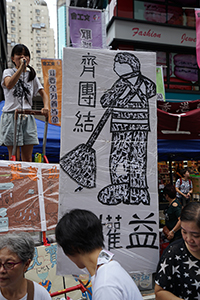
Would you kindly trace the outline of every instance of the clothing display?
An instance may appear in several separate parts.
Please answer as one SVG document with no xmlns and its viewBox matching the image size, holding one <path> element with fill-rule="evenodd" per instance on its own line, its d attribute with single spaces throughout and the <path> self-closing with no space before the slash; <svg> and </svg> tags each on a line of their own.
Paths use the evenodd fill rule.
<svg viewBox="0 0 200 300">
<path fill-rule="evenodd" d="M 171 244 L 169 246 L 165 251 L 162 256 L 158 265 L 155 279 L 155 283 L 161 287 L 165 290 L 170 292 L 176 296 L 182 299 L 189 300 L 199 299 L 200 271 L 200 261 L 191 254 L 188 250 L 183 239 L 179 239 Z"/>
</svg>

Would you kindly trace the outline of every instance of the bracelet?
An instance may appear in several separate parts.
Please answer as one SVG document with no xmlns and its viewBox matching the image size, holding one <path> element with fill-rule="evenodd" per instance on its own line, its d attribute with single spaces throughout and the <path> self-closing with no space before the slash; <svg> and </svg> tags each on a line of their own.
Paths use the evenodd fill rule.
<svg viewBox="0 0 200 300">
<path fill-rule="evenodd" d="M 176 233 L 172 228 L 172 232 L 175 234 Z"/>
</svg>

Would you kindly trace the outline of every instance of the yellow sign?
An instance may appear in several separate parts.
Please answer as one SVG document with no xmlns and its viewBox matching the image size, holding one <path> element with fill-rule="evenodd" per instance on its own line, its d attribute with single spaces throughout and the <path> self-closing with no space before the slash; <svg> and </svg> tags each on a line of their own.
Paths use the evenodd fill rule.
<svg viewBox="0 0 200 300">
<path fill-rule="evenodd" d="M 61 122 L 62 92 L 62 60 L 58 59 L 41 59 L 43 73 L 44 81 L 44 88 L 46 93 L 47 93 L 49 100 L 49 107 L 50 111 L 49 116 L 49 123 L 61 126 Z"/>
</svg>

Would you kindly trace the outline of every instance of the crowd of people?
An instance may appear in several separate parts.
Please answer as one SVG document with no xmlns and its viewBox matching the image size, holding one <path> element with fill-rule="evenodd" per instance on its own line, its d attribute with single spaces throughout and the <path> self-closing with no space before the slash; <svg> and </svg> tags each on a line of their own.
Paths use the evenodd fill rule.
<svg viewBox="0 0 200 300">
<path fill-rule="evenodd" d="M 91 276 L 93 288 L 93 300 L 107 299 L 120 300 L 143 300 L 142 296 L 138 288 L 131 277 L 113 257 L 114 255 L 104 248 L 104 239 L 102 225 L 99 219 L 93 212 L 82 209 L 73 209 L 63 215 L 56 227 L 55 233 L 57 242 L 67 257 L 81 269 L 86 268 Z M 190 202 L 181 209 L 180 220 L 181 236 L 172 235 L 174 240 L 164 252 L 158 264 L 155 279 L 155 294 L 157 300 L 178 299 L 193 300 L 199 298 L 200 266 L 200 202 Z M 45 288 L 34 282 L 27 280 L 24 275 L 28 268 L 34 256 L 34 242 L 29 233 L 9 233 L 0 236 L 0 300 L 26 300 L 32 299 L 34 300 L 51 299 L 50 295 Z M 177 204 L 175 207 L 179 211 L 179 205 L 175 199 L 173 202 L 174 191 L 171 186 L 166 186 L 165 193 L 170 205 Z M 174 219 L 174 229 L 177 224 Z"/>
</svg>

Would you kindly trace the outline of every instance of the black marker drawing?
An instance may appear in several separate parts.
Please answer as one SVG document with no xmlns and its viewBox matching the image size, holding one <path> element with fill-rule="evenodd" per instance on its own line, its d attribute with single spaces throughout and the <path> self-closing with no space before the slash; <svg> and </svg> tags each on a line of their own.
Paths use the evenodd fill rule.
<svg viewBox="0 0 200 300">
<path fill-rule="evenodd" d="M 86 144 L 81 144 L 61 158 L 60 163 L 63 170 L 74 180 L 80 185 L 87 188 L 94 188 L 96 184 L 96 155 L 95 151 L 92 147 L 97 138 L 111 114 L 111 125 L 110 130 L 112 134 L 112 139 L 110 157 L 109 163 L 111 184 L 103 188 L 98 195 L 98 200 L 105 205 L 116 205 L 120 203 L 129 204 L 137 204 L 142 203 L 146 205 L 150 205 L 150 196 L 148 190 L 146 175 L 147 163 L 147 148 L 148 132 L 150 131 L 149 120 L 149 108 L 148 99 L 156 95 L 156 84 L 148 78 L 142 75 L 140 71 L 140 60 L 134 55 L 127 52 L 117 53 L 114 59 L 114 71 L 119 77 L 112 87 L 104 93 L 100 100 L 103 108 L 107 108 L 101 119 L 94 130 Z"/>
</svg>

